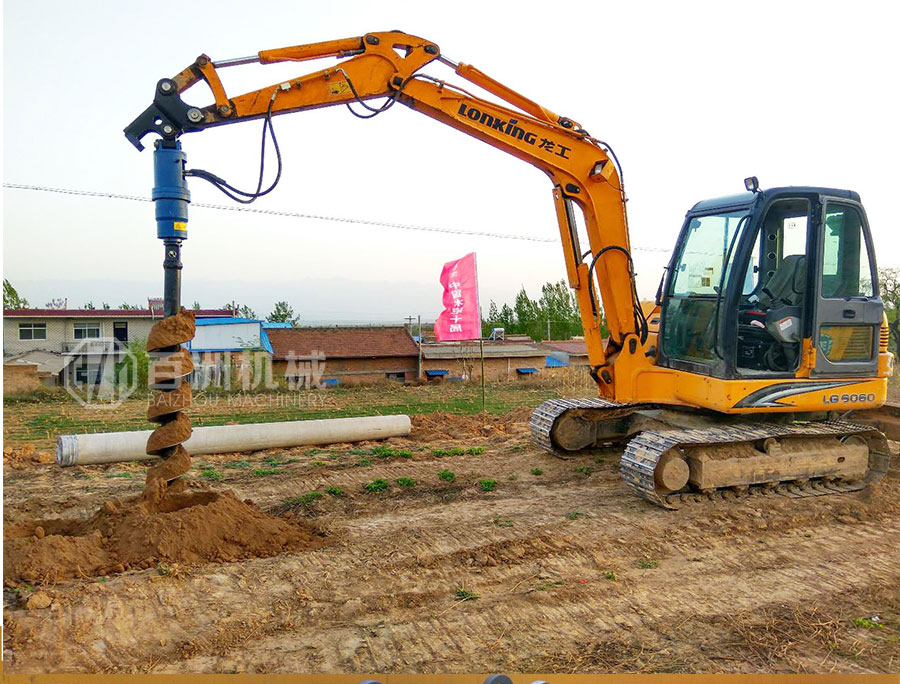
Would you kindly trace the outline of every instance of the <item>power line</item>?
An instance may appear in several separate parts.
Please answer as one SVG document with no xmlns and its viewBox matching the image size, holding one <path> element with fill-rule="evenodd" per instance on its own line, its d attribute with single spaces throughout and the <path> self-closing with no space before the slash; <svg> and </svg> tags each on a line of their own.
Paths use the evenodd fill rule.
<svg viewBox="0 0 900 684">
<path fill-rule="evenodd" d="M 468 231 L 456 229 L 364 219 L 255 208 L 240 205 L 236 206 L 197 202 L 191 202 L 192 207 L 207 208 L 217 210 L 251 213 L 283 217 L 296 218 L 375 226 L 407 230 L 514 240 L 544 243 L 556 243 L 556 239 L 522 235 L 515 235 L 482 231 Z M 115 199 L 147 203 L 153 202 L 149 197 L 116 193 L 10 183 L 3 182 L 4 188 L 108 199 Z M 658 252 L 668 253 L 669 249 L 648 247 L 631 247 L 635 251 Z"/>
</svg>

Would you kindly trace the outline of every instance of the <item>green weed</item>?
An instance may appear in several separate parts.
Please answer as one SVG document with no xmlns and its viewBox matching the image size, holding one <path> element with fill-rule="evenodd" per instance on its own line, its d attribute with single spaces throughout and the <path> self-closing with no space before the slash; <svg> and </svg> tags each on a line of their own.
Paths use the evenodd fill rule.
<svg viewBox="0 0 900 684">
<path fill-rule="evenodd" d="M 651 569 L 659 567 L 659 561 L 654 559 L 640 559 L 636 562 L 636 566 L 640 569 Z"/>
<path fill-rule="evenodd" d="M 415 487 L 417 483 L 415 479 L 408 477 L 401 477 L 396 479 L 397 484 L 402 487 Z"/>
<path fill-rule="evenodd" d="M 128 479 L 133 478 L 133 474 L 129 472 L 115 472 L 113 473 L 106 473 L 104 476 L 107 478 L 126 478 Z"/>
<path fill-rule="evenodd" d="M 502 519 L 499 515 L 495 515 L 492 520 L 493 524 L 498 527 L 512 527 L 514 523 L 508 519 Z"/>
<path fill-rule="evenodd" d="M 363 484 L 366 491 L 374 493 L 381 492 L 388 489 L 389 483 L 385 480 L 381 478 L 378 478 L 370 482 Z"/>
<path fill-rule="evenodd" d="M 458 588 L 455 593 L 456 598 L 460 601 L 465 601 L 476 600 L 480 597 L 473 592 L 467 589 L 463 588 Z"/>
<path fill-rule="evenodd" d="M 543 470 L 539 468 L 534 468 L 530 471 L 532 475 L 539 476 L 543 474 Z"/>
<path fill-rule="evenodd" d="M 583 515 L 581 512 L 577 511 L 572 511 L 574 512 L 569 512 L 565 514 L 565 517 L 569 520 L 575 520 L 579 519 Z"/>
<path fill-rule="evenodd" d="M 451 471 L 447 469 L 437 472 L 437 476 L 441 479 L 448 482 L 455 482 L 456 478 L 455 474 Z"/>
<path fill-rule="evenodd" d="M 497 481 L 492 479 L 482 479 L 478 481 L 481 491 L 486 492 L 490 492 L 495 490 L 497 485 Z"/>
<path fill-rule="evenodd" d="M 225 468 L 236 469 L 249 469 L 253 466 L 249 461 L 243 460 L 238 460 L 240 461 L 235 461 L 225 464 Z"/>
<path fill-rule="evenodd" d="M 280 471 L 274 469 L 256 468 L 251 473 L 252 476 L 259 477 L 274 475 L 280 474 Z"/>
<path fill-rule="evenodd" d="M 852 623 L 856 627 L 868 629 L 883 629 L 884 625 L 876 619 L 865 617 L 858 617 L 853 619 Z"/>
<path fill-rule="evenodd" d="M 284 503 L 292 506 L 295 505 L 299 505 L 308 506 L 324 496 L 321 492 L 315 491 L 311 491 L 295 497 L 284 499 Z"/>
<path fill-rule="evenodd" d="M 592 472 L 592 467 L 587 465 L 583 465 L 576 468 L 576 472 L 585 475 L 590 475 Z"/>
<path fill-rule="evenodd" d="M 604 577 L 608 580 L 613 581 L 617 581 L 617 576 L 615 572 L 610 570 L 611 571 L 608 571 L 604 572 Z"/>
<path fill-rule="evenodd" d="M 214 481 L 219 481 L 223 479 L 223 474 L 215 469 L 205 469 L 200 473 L 202 478 Z"/>
<path fill-rule="evenodd" d="M 339 497 L 345 496 L 343 490 L 338 487 L 334 486 L 330 486 L 324 491 L 328 494 L 332 496 Z"/>
</svg>

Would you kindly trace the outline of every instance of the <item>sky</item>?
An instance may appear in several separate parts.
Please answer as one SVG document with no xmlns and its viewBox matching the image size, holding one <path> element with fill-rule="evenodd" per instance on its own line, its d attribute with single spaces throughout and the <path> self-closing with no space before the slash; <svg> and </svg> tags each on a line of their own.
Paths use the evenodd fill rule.
<svg viewBox="0 0 900 684">
<path fill-rule="evenodd" d="M 5 2 L 3 8 L 3 182 L 149 197 L 152 184 L 152 151 L 136 152 L 121 130 L 150 104 L 157 79 L 174 75 L 204 52 L 215 60 L 254 54 L 261 50 L 398 28 L 436 42 L 446 57 L 471 64 L 557 113 L 570 117 L 613 146 L 622 164 L 640 296 L 652 299 L 685 213 L 697 200 L 743 191 L 743 178 L 756 174 L 762 186 L 819 185 L 857 190 L 867 208 L 880 266 L 900 266 L 900 233 L 893 204 L 900 146 L 897 124 L 898 10 L 886 2 L 635 3 L 573 2 L 558 11 L 546 4 L 390 2 L 195 2 L 162 11 L 156 2 Z M 285 159 L 279 188 L 253 205 L 258 209 L 542 238 L 540 242 L 415 231 L 361 224 L 193 208 L 183 255 L 183 301 L 213 308 L 236 299 L 265 316 L 279 300 L 288 300 L 304 322 L 398 322 L 411 315 L 431 321 L 440 311 L 442 263 L 476 251 L 483 301 L 511 302 L 521 287 L 536 298 L 543 283 L 566 277 L 549 182 L 539 170 L 400 105 L 371 120 L 359 120 L 341 106 L 277 117 L 274 123 Z M 150 203 L 3 189 L 3 272 L 32 306 L 63 297 L 70 306 L 134 303 L 162 294 L 162 254 Z M 256 187 L 261 122 L 244 122 L 182 137 L 189 167 L 205 168 L 243 188 Z M 318 63 L 236 67 L 220 73 L 231 96 L 326 67 Z M 191 180 L 193 201 L 227 205 L 230 201 L 204 182 Z M 466 86 L 444 65 L 429 65 L 423 72 Z M 185 99 L 204 106 L 213 100 L 201 83 Z"/>
</svg>

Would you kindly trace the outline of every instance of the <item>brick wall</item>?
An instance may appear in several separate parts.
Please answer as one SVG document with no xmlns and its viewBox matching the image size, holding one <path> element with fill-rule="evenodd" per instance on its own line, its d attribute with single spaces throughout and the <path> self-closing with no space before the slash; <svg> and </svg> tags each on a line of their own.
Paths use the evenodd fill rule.
<svg viewBox="0 0 900 684">
<path fill-rule="evenodd" d="M 486 380 L 491 381 L 518 380 L 538 376 L 545 371 L 546 356 L 542 355 L 533 357 L 505 358 L 486 358 L 484 363 Z M 447 377 L 460 377 L 465 375 L 472 380 L 481 380 L 481 364 L 480 355 L 458 359 L 423 359 L 423 376 L 426 370 L 449 370 Z M 517 368 L 536 368 L 539 372 L 526 377 L 517 373 Z"/>
<path fill-rule="evenodd" d="M 31 364 L 4 364 L 3 369 L 3 391 L 4 395 L 31 392 L 39 389 L 41 384 L 38 373 L 38 369 L 37 365 Z"/>
<path fill-rule="evenodd" d="M 388 357 L 361 359 L 350 359 L 326 358 L 324 362 L 322 379 L 338 379 L 344 385 L 371 384 L 386 381 L 388 373 L 403 373 L 403 382 L 415 382 L 417 378 L 417 357 Z M 276 360 L 273 363 L 273 374 L 277 377 L 284 377 L 288 362 Z"/>
</svg>

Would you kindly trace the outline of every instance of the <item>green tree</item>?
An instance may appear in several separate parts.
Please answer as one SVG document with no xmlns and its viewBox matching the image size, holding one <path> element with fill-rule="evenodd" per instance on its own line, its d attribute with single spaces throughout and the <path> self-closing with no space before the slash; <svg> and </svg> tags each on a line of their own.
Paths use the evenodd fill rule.
<svg viewBox="0 0 900 684">
<path fill-rule="evenodd" d="M 285 301 L 281 301 L 276 303 L 274 310 L 267 316 L 266 320 L 269 322 L 287 322 L 291 323 L 292 327 L 299 327 L 299 316 L 296 316 L 292 307 Z"/>
<path fill-rule="evenodd" d="M 517 295 L 513 308 L 515 313 L 516 323 L 516 333 L 527 335 L 536 340 L 541 338 L 541 321 L 542 317 L 539 303 L 529 298 L 523 286 Z"/>
<path fill-rule="evenodd" d="M 569 339 L 574 336 L 582 334 L 582 327 L 576 297 L 563 280 L 556 283 L 547 283 L 542 286 L 542 294 L 539 304 L 540 310 L 543 317 L 544 327 L 542 338 L 550 338 Z M 549 337 L 546 330 L 550 330 Z"/>
<path fill-rule="evenodd" d="M 890 334 L 891 349 L 896 353 L 900 348 L 900 269 L 892 268 L 882 268 L 878 270 L 880 294 L 888 321 L 888 326 Z"/>
<path fill-rule="evenodd" d="M 200 303 L 198 301 L 194 301 L 192 306 L 192 310 L 196 311 L 201 309 Z"/>
<path fill-rule="evenodd" d="M 232 310 L 237 317 L 252 319 L 257 319 L 257 313 L 253 309 L 246 305 L 242 305 L 234 301 L 226 304 L 221 308 Z"/>
<path fill-rule="evenodd" d="M 28 308 L 29 304 L 27 300 L 20 296 L 17 291 L 7 279 L 3 279 L 3 305 L 4 309 L 21 309 Z"/>
<path fill-rule="evenodd" d="M 84 303 L 82 308 L 86 310 L 93 310 L 96 308 L 91 300 L 88 302 Z"/>
</svg>

